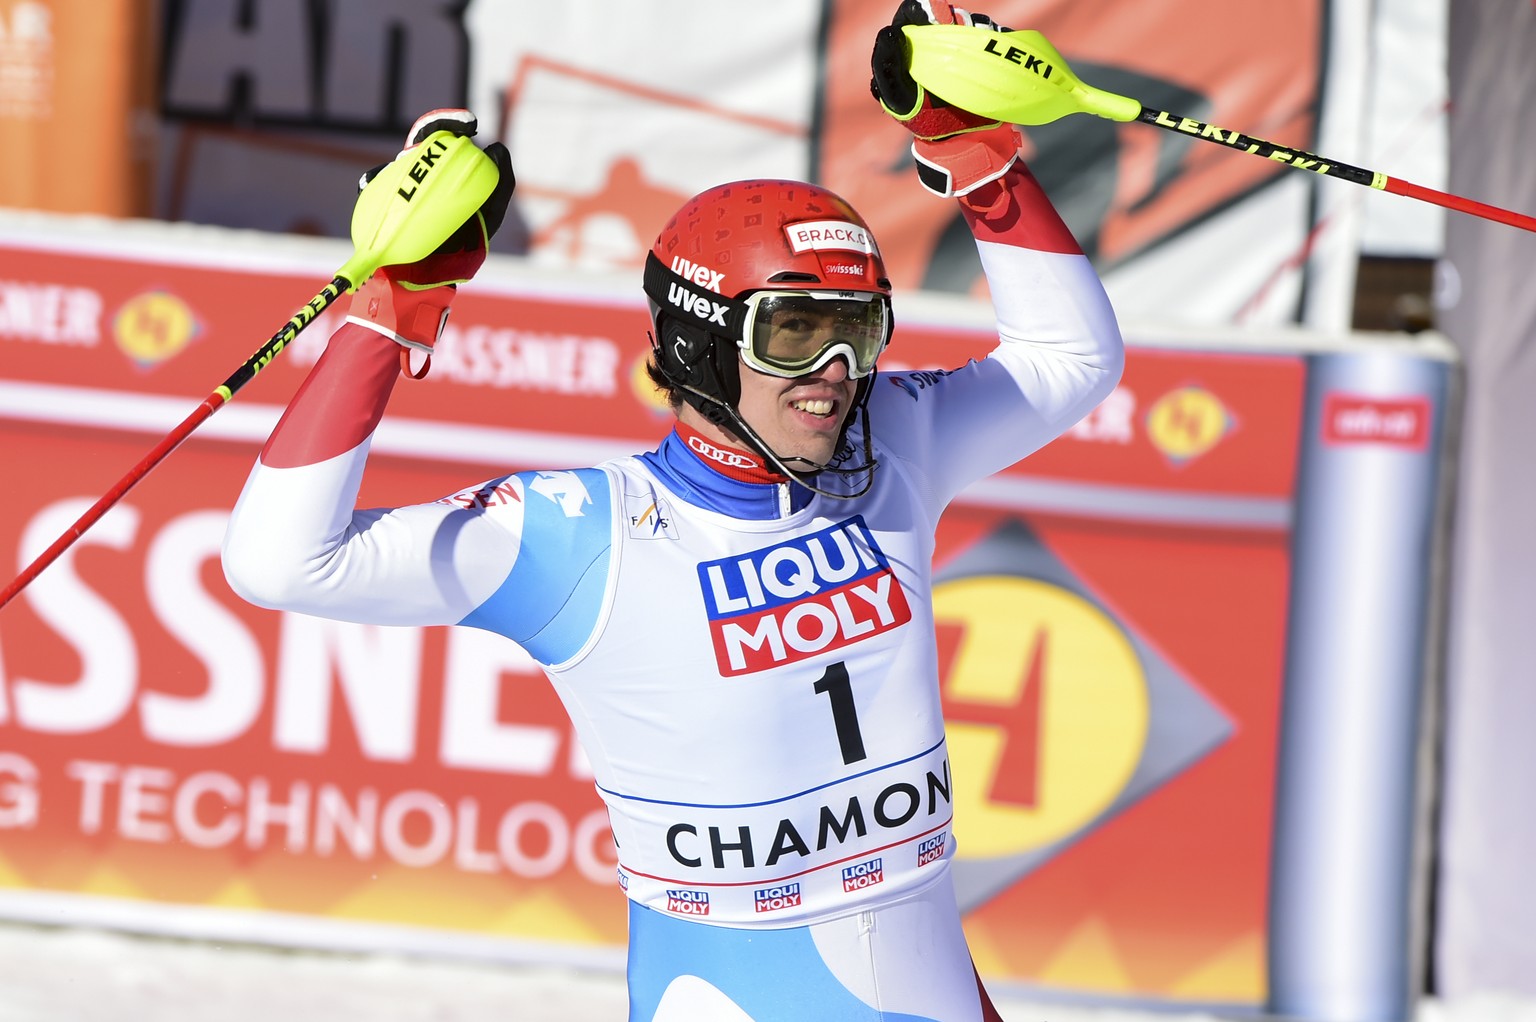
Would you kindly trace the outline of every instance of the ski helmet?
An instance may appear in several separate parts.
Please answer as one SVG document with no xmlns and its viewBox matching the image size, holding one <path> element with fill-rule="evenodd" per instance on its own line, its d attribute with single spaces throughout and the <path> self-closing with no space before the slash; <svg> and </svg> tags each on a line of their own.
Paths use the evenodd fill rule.
<svg viewBox="0 0 1536 1022">
<path fill-rule="evenodd" d="M 864 406 L 877 357 L 890 339 L 890 282 L 868 224 L 845 200 L 819 185 L 789 180 L 757 179 L 719 185 L 690 198 L 664 226 L 647 256 L 644 283 L 652 314 L 654 361 L 659 371 L 704 417 L 750 441 L 739 428 L 740 361 L 781 377 L 804 375 L 838 356 L 847 358 L 851 376 L 859 380 L 854 411 Z M 837 338 L 810 350 L 788 352 L 772 349 L 765 326 L 775 310 L 798 300 L 845 321 Z"/>
</svg>

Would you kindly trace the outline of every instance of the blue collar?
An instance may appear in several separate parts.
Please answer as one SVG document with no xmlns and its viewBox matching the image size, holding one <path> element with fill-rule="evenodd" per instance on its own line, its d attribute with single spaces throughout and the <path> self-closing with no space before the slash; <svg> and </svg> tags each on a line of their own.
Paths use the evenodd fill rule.
<svg viewBox="0 0 1536 1022">
<path fill-rule="evenodd" d="M 684 443 L 674 430 L 662 442 L 656 451 L 640 454 L 640 458 L 670 490 L 690 503 L 712 511 L 745 520 L 772 520 L 800 510 L 809 504 L 814 493 L 805 487 L 792 482 L 779 484 L 742 481 L 727 477 L 712 467 Z M 781 494 L 787 486 L 790 506 L 787 511 L 780 506 Z"/>
</svg>

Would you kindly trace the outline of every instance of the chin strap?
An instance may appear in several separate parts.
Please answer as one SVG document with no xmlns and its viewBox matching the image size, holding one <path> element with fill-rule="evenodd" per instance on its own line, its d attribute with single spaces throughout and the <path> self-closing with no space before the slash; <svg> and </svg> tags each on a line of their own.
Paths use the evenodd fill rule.
<svg viewBox="0 0 1536 1022">
<path fill-rule="evenodd" d="M 849 468 L 819 465 L 801 457 L 782 458 L 745 422 L 735 408 L 689 385 L 678 383 L 679 387 L 710 405 L 712 410 L 723 415 L 727 421 L 721 423 L 711 415 L 711 420 L 733 432 L 789 479 L 818 495 L 837 500 L 848 500 L 862 496 L 870 490 L 879 461 L 874 458 L 867 402 L 872 386 L 864 389 L 865 398 L 853 409 L 854 416 L 862 413 L 864 420 L 862 432 L 864 464 Z M 864 474 L 863 482 L 853 492 L 839 493 L 824 489 L 809 481 L 822 473 L 830 473 L 845 479 Z M 798 462 L 810 467 L 798 470 L 790 467 L 788 462 Z"/>
<path fill-rule="evenodd" d="M 687 395 L 686 402 L 717 427 L 732 432 L 784 476 L 816 494 L 830 499 L 847 500 L 862 496 L 870 490 L 878 463 L 873 454 L 871 432 L 867 404 L 879 371 L 874 368 L 859 384 L 855 405 L 839 436 L 834 462 L 841 453 L 850 427 L 856 415 L 863 413 L 863 442 L 864 464 L 849 468 L 820 465 L 803 458 L 783 458 L 770 448 L 757 432 L 745 422 L 732 404 L 666 372 L 665 361 L 658 358 L 657 364 L 672 386 Z M 822 473 L 829 473 L 847 480 L 862 473 L 865 477 L 853 492 L 837 493 L 819 487 L 809 480 Z M 728 392 L 718 367 L 711 359 L 706 368 L 714 377 L 714 388 L 722 393 Z M 787 462 L 798 462 L 808 467 L 800 470 L 791 468 Z M 654 350 L 657 346 L 654 335 L 649 335 Z"/>
</svg>

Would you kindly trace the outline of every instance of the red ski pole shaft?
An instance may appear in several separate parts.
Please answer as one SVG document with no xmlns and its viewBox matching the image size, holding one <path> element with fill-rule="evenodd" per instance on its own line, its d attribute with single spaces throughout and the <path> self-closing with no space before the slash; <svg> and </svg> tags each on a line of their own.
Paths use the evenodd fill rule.
<svg viewBox="0 0 1536 1022">
<path fill-rule="evenodd" d="M 0 609 L 7 604 L 73 544 L 161 462 L 259 372 L 272 362 L 293 339 L 352 285 L 344 276 L 338 275 L 276 333 L 149 452 L 0 592 Z"/>
<path fill-rule="evenodd" d="M 1280 145 L 1263 139 L 1189 118 L 1142 106 L 1137 121 L 1279 163 L 1284 166 L 1307 171 L 1438 205 L 1450 209 L 1531 231 L 1536 232 L 1536 217 L 1397 179 L 1380 172 L 1344 163 L 1318 154 Z"/>
</svg>

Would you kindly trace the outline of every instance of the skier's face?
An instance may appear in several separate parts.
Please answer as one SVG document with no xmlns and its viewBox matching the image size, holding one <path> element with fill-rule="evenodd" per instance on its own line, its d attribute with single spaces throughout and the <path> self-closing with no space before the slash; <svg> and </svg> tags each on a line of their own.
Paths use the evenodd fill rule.
<svg viewBox="0 0 1536 1022">
<path fill-rule="evenodd" d="M 767 446 L 795 471 L 810 470 L 810 465 L 788 459 L 802 459 L 818 467 L 826 465 L 833 457 L 842 426 L 852 407 L 857 385 L 848 375 L 848 366 L 843 358 L 835 358 L 820 369 L 799 377 L 787 378 L 764 374 L 743 363 L 740 368 L 741 392 L 737 408 L 744 421 L 756 431 Z"/>
</svg>

